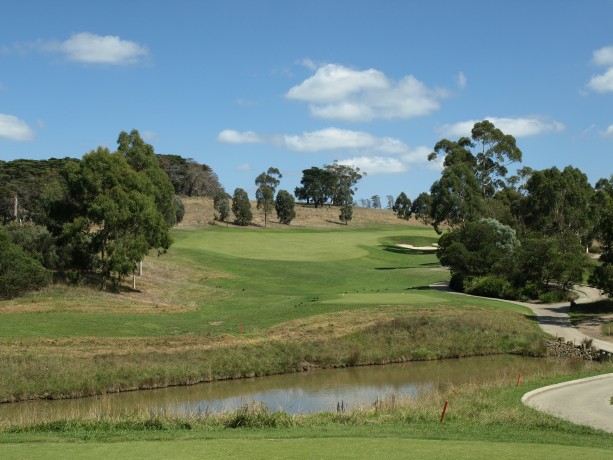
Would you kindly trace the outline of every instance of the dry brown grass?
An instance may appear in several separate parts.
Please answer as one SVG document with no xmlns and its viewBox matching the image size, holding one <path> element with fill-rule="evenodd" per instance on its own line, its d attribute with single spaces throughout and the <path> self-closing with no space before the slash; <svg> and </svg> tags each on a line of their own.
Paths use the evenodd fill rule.
<svg viewBox="0 0 613 460">
<path fill-rule="evenodd" d="M 345 225 L 339 221 L 340 208 L 333 206 L 326 206 L 318 208 L 311 206 L 296 204 L 296 217 L 289 226 L 279 223 L 275 212 L 268 216 L 267 226 L 271 228 L 286 228 L 290 227 L 307 228 L 333 228 Z M 201 197 L 184 197 L 185 213 L 183 220 L 177 227 L 182 228 L 198 227 L 210 224 L 234 226 L 232 223 L 221 223 L 214 220 L 215 213 L 212 199 Z M 392 211 L 385 209 L 376 209 L 353 207 L 353 220 L 348 224 L 352 227 L 382 225 L 420 226 L 425 226 L 423 223 L 413 218 L 408 221 L 398 219 Z M 256 209 L 256 203 L 252 201 L 253 226 L 264 227 L 264 213 Z M 235 217 L 231 213 L 230 222 Z"/>
</svg>

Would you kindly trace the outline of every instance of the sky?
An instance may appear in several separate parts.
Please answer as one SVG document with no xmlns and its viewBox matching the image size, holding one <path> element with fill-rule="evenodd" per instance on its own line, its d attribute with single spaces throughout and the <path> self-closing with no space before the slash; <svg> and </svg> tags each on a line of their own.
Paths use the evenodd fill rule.
<svg viewBox="0 0 613 460">
<path fill-rule="evenodd" d="M 514 135 L 523 154 L 522 166 L 538 169 L 571 165 L 585 172 L 592 184 L 613 174 L 613 0 L 482 0 L 364 0 L 86 1 L 5 1 L 0 1 L 0 160 L 80 157 L 101 145 L 115 151 L 118 133 L 136 128 L 157 153 L 180 155 L 211 166 L 229 194 L 241 186 L 254 198 L 256 175 L 274 166 L 284 174 L 279 188 L 291 191 L 299 185 L 303 169 L 338 162 L 356 167 L 367 174 L 358 184 L 355 200 L 404 193 L 413 199 L 440 177 L 440 166 L 426 159 L 439 139 L 466 136 L 474 123 L 487 118 L 506 134 Z"/>
</svg>

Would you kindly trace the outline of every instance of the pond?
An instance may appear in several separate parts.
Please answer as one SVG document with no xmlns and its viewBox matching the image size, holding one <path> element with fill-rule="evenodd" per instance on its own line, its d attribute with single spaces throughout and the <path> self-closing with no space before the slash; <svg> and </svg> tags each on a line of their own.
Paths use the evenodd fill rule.
<svg viewBox="0 0 613 460">
<path fill-rule="evenodd" d="M 270 410 L 282 410 L 290 414 L 335 411 L 340 403 L 347 410 L 360 405 L 369 404 L 391 395 L 398 397 L 416 397 L 424 392 L 447 385 L 471 382 L 484 382 L 504 376 L 515 384 L 519 373 L 523 376 L 530 375 L 550 366 L 551 362 L 543 358 L 532 358 L 507 355 L 454 359 L 338 369 L 315 370 L 309 372 L 206 383 L 196 385 L 136 391 L 69 400 L 43 401 L 30 401 L 0 405 L 0 421 L 29 422 L 70 418 L 80 418 L 148 412 L 193 413 L 210 413 L 235 410 L 244 404 L 256 401 L 264 402 Z"/>
</svg>

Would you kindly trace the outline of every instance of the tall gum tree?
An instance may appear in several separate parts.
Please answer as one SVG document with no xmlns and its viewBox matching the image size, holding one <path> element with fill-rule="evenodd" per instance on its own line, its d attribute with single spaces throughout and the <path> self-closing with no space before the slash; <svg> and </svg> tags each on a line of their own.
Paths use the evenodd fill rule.
<svg viewBox="0 0 613 460">
<path fill-rule="evenodd" d="M 434 150 L 427 158 L 432 162 L 444 155 L 443 167 L 441 178 L 432 185 L 430 193 L 432 199 L 431 208 L 432 223 L 435 229 L 440 232 L 440 226 L 444 223 L 453 227 L 487 216 L 486 200 L 491 200 L 495 194 L 506 186 L 505 181 L 509 165 L 521 161 L 522 153 L 513 137 L 505 134 L 486 119 L 475 124 L 471 132 L 471 138 L 463 137 L 456 141 L 443 139 L 436 143 Z"/>
</svg>

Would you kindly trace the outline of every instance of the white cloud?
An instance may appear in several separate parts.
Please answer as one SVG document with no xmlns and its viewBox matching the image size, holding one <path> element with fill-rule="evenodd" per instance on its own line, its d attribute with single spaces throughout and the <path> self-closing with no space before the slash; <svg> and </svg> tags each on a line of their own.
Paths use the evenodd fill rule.
<svg viewBox="0 0 613 460">
<path fill-rule="evenodd" d="M 593 52 L 593 61 L 596 65 L 603 66 L 613 66 L 613 45 L 608 47 L 604 47 Z"/>
<path fill-rule="evenodd" d="M 258 135 L 252 131 L 241 132 L 234 130 L 227 129 L 220 132 L 217 138 L 218 141 L 224 143 L 238 144 L 255 143 L 260 143 L 265 141 Z"/>
<path fill-rule="evenodd" d="M 602 133 L 604 137 L 609 137 L 613 138 L 613 124 L 611 125 L 609 125 L 607 129 Z"/>
<path fill-rule="evenodd" d="M 123 40 L 119 37 L 110 35 L 102 36 L 86 32 L 82 32 L 71 36 L 70 38 L 59 45 L 59 50 L 65 53 L 70 60 L 88 63 L 115 64 L 130 64 L 138 62 L 149 54 L 147 48 L 131 41 Z"/>
<path fill-rule="evenodd" d="M 591 78 L 587 85 L 589 89 L 600 93 L 613 92 L 613 46 L 601 48 L 593 52 L 593 61 L 595 65 L 608 67 L 604 74 L 596 75 Z"/>
<path fill-rule="evenodd" d="M 287 98 L 308 103 L 312 115 L 320 118 L 350 121 L 369 121 L 375 119 L 407 118 L 426 115 L 439 108 L 439 100 L 447 95 L 447 91 L 430 89 L 412 75 L 406 76 L 399 81 L 392 80 L 376 69 L 356 70 L 336 64 L 327 64 L 318 68 L 313 76 L 308 78 L 298 85 L 291 88 L 286 94 Z"/>
<path fill-rule="evenodd" d="M 301 65 L 311 70 L 316 70 L 318 66 L 317 65 L 314 61 L 309 58 L 306 58 L 299 61 L 297 62 Z"/>
<path fill-rule="evenodd" d="M 461 70 L 458 75 L 457 75 L 455 79 L 456 83 L 459 88 L 463 89 L 466 87 L 467 83 L 467 79 L 465 75 Z"/>
<path fill-rule="evenodd" d="M 594 91 L 601 93 L 608 92 L 613 92 L 613 67 L 610 67 L 605 73 L 601 75 L 597 75 L 591 78 L 587 86 Z"/>
<path fill-rule="evenodd" d="M 565 125 L 557 121 L 548 121 L 540 117 L 533 116 L 531 117 L 507 118 L 489 117 L 484 117 L 491 122 L 504 133 L 512 135 L 515 137 L 524 137 L 542 134 L 548 132 L 560 132 L 565 130 Z M 460 137 L 464 136 L 469 137 L 474 124 L 481 120 L 469 120 L 452 124 L 447 124 L 442 126 L 438 131 L 447 137 Z"/>
<path fill-rule="evenodd" d="M 377 137 L 365 132 L 348 130 L 335 128 L 329 128 L 311 132 L 305 132 L 300 135 L 290 135 L 276 136 L 275 139 L 277 144 L 294 151 L 305 152 L 314 152 L 326 150 L 348 149 L 352 150 L 365 149 L 371 151 L 378 151 L 388 153 L 402 153 L 408 151 L 408 146 L 401 141 L 397 139 L 386 137 Z"/>
<path fill-rule="evenodd" d="M 236 166 L 236 168 L 237 170 L 242 171 L 250 171 L 252 170 L 252 166 L 250 164 L 246 163 L 242 163 Z"/>
<path fill-rule="evenodd" d="M 146 130 L 142 132 L 141 133 L 143 140 L 144 140 L 149 143 L 152 142 L 158 138 L 157 133 L 153 131 L 149 130 Z"/>
<path fill-rule="evenodd" d="M 347 165 L 358 168 L 369 175 L 386 174 L 406 172 L 408 167 L 403 162 L 396 158 L 375 156 L 371 157 L 363 156 L 338 161 L 339 164 Z"/>
<path fill-rule="evenodd" d="M 31 141 L 35 138 L 34 132 L 30 126 L 22 120 L 15 116 L 0 113 L 0 138 L 16 141 Z"/>
</svg>

